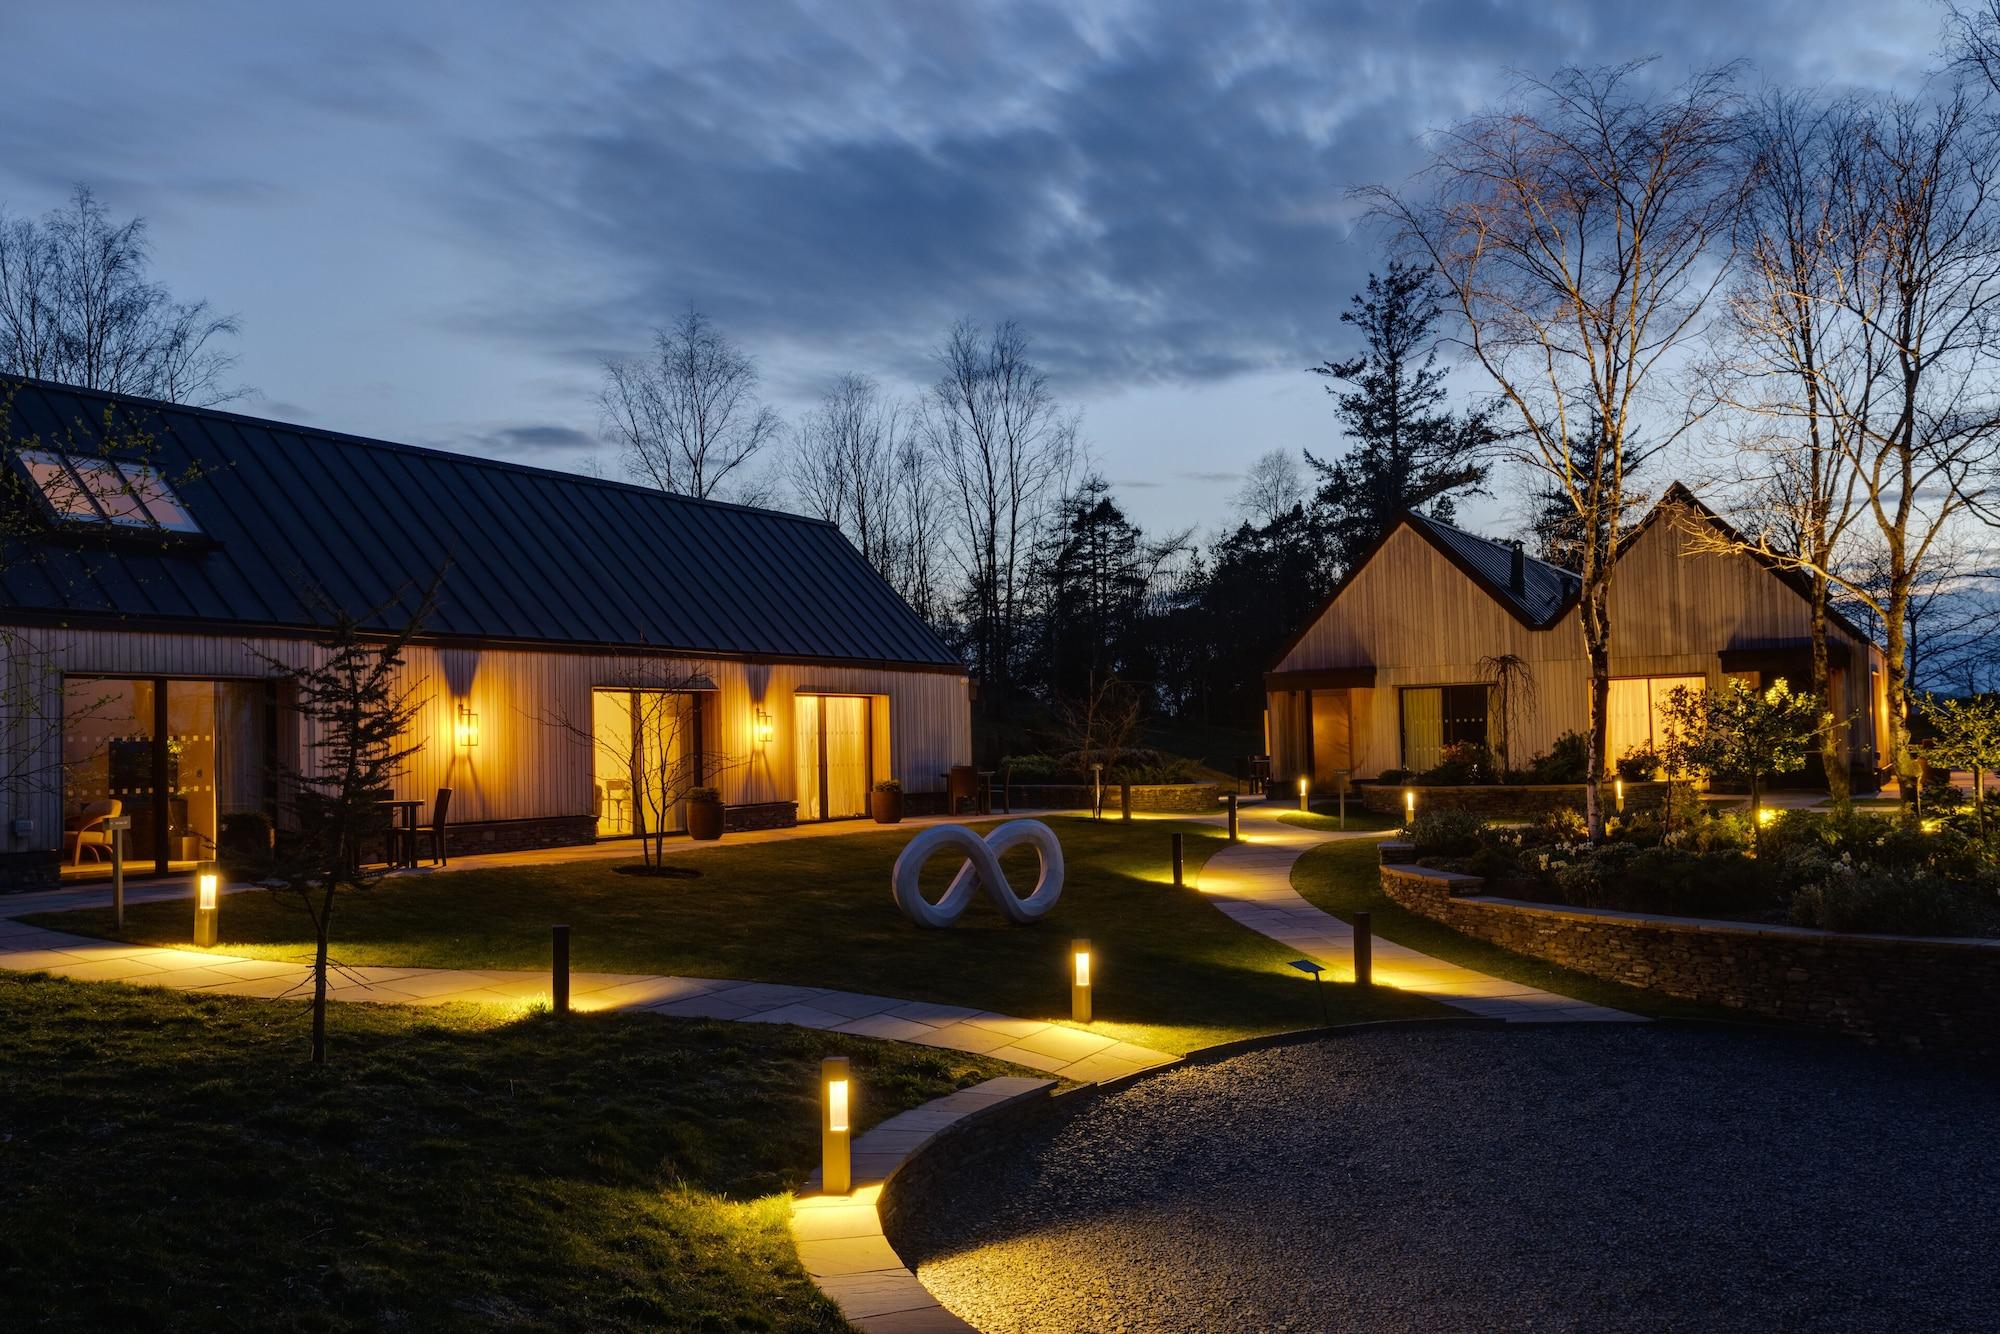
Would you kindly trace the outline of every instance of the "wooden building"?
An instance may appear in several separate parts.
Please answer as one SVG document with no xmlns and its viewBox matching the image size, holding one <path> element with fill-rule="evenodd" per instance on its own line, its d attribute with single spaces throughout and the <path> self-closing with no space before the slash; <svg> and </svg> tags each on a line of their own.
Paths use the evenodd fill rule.
<svg viewBox="0 0 2000 1334">
<path fill-rule="evenodd" d="M 336 609 L 380 634 L 402 628 L 434 578 L 438 594 L 407 667 L 422 703 L 398 797 L 426 803 L 448 787 L 451 846 L 461 852 L 576 843 L 633 834 L 657 803 L 670 829 L 681 817 L 658 776 L 678 766 L 721 791 L 733 828 L 862 816 L 875 780 L 898 778 L 919 804 L 971 757 L 967 669 L 832 526 L 795 515 L 665 495 L 655 490 L 298 426 L 27 381 L 11 386 L 6 458 L 10 514 L 0 578 L 10 681 L 5 729 L 12 881 L 102 872 L 105 852 L 89 826 L 112 802 L 133 821 L 128 844 L 139 869 L 167 872 L 209 855 L 234 815 L 277 816 L 274 777 L 310 752 L 280 669 L 308 661 Z"/>
<path fill-rule="evenodd" d="M 1266 730 L 1274 777 L 1288 782 L 1307 774 L 1323 787 L 1341 774 L 1370 779 L 1386 770 L 1426 771 L 1453 742 L 1495 744 L 1488 659 L 1508 654 L 1525 660 L 1533 679 L 1535 705 L 1516 720 L 1509 750 L 1515 767 L 1548 750 L 1562 732 L 1585 730 L 1588 674 L 1577 602 L 1581 584 L 1576 574 L 1424 516 L 1408 512 L 1397 522 L 1286 647 L 1266 679 Z M 1612 672 L 1607 753 L 1611 760 L 1654 741 L 1664 694 L 1676 685 L 1717 686 L 1731 675 L 1763 684 L 1782 676 L 1803 690 L 1810 681 L 1809 600 L 1803 578 L 1745 555 L 1693 552 L 1682 523 L 1724 523 L 1677 483 L 1621 546 L 1611 594 Z M 1887 729 L 1885 660 L 1880 649 L 1851 622 L 1835 614 L 1828 629 L 1835 709 L 1846 719 L 1850 766 L 1859 787 L 1872 787 Z"/>
</svg>

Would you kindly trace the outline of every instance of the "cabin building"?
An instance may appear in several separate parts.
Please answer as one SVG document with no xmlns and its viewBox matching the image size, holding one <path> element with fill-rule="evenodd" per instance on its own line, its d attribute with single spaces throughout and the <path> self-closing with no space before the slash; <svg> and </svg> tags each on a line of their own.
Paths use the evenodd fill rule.
<svg viewBox="0 0 2000 1334">
<path fill-rule="evenodd" d="M 309 661 L 334 614 L 349 612 L 372 634 L 400 631 L 436 579 L 435 601 L 406 664 L 421 703 L 396 798 L 424 803 L 449 788 L 448 846 L 457 853 L 574 844 L 633 835 L 671 759 L 721 791 L 730 828 L 863 816 L 874 781 L 900 779 L 918 809 L 971 754 L 967 668 L 832 526 L 796 515 L 667 495 L 652 489 L 255 418 L 24 381 L 6 399 L 10 514 L 0 561 L 0 621 L 9 667 L 5 728 L 9 879 L 16 885 L 104 873 L 104 837 L 90 828 L 113 803 L 127 819 L 130 866 L 164 874 L 210 856 L 234 816 L 277 818 L 275 775 L 305 763 L 311 749 L 282 670 Z"/>
<path fill-rule="evenodd" d="M 1549 749 L 1561 733 L 1586 729 L 1588 669 L 1577 605 L 1581 582 L 1576 574 L 1426 516 L 1406 512 L 1289 643 L 1266 677 L 1266 739 L 1275 779 L 1329 785 L 1342 775 L 1365 780 L 1388 770 L 1420 772 L 1436 766 L 1445 747 L 1462 742 L 1494 745 L 1490 659 L 1511 654 L 1527 662 L 1535 699 L 1515 720 L 1510 759 L 1516 767 Z M 1611 593 L 1612 672 L 1607 741 L 1610 760 L 1655 742 L 1665 693 L 1677 685 L 1716 687 L 1731 676 L 1762 685 L 1782 676 L 1801 689 L 1810 682 L 1809 589 L 1802 577 L 1747 555 L 1694 552 L 1682 521 L 1727 526 L 1677 483 L 1620 546 Z M 1832 693 L 1846 726 L 1850 766 L 1858 791 L 1875 788 L 1887 735 L 1885 658 L 1869 637 L 1837 613 L 1827 627 Z"/>
</svg>

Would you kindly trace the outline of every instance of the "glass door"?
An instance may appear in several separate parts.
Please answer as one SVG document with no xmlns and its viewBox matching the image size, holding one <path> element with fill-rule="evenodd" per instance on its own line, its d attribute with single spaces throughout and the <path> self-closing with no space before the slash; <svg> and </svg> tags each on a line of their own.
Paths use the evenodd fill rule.
<svg viewBox="0 0 2000 1334">
<path fill-rule="evenodd" d="M 692 757 L 697 754 L 698 702 L 682 691 L 600 689 L 593 691 L 593 736 L 595 756 L 594 801 L 597 838 L 608 838 L 679 831 L 684 828 L 683 797 L 694 779 Z"/>
<path fill-rule="evenodd" d="M 795 696 L 795 746 L 797 777 L 796 792 L 800 819 L 820 820 L 855 818 L 868 814 L 873 739 L 872 701 L 868 696 L 804 695 Z"/>
</svg>

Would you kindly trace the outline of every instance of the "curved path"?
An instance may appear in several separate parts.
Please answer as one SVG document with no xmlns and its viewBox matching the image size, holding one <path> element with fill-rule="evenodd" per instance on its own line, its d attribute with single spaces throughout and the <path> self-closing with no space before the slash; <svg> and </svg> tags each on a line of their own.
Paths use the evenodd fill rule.
<svg viewBox="0 0 2000 1334">
<path fill-rule="evenodd" d="M 1171 1055 L 1074 1028 L 969 1008 L 819 988 L 722 979 L 578 972 L 571 975 L 572 1007 L 578 1010 L 632 1009 L 684 1017 L 777 1023 L 929 1045 L 993 1057 L 1082 1083 L 1114 1078 L 1177 1059 Z M 114 981 L 191 991 L 272 999 L 303 994 L 311 985 L 308 965 L 234 956 L 213 951 L 138 945 L 67 934 L 0 917 L 0 969 L 47 972 L 79 981 Z M 523 1006 L 548 999 L 550 980 L 546 972 L 378 967 L 338 968 L 329 975 L 329 996 L 338 1001 L 417 1005 L 462 1002 Z"/>
<path fill-rule="evenodd" d="M 1327 966 L 1330 978 L 1352 981 L 1353 933 L 1350 924 L 1313 906 L 1293 889 L 1290 874 L 1303 853 L 1333 841 L 1375 839 L 1378 834 L 1319 832 L 1287 824 L 1277 818 L 1286 811 L 1267 805 L 1244 806 L 1240 820 L 1245 841 L 1212 854 L 1194 881 L 1199 891 L 1232 919 Z M 1371 946 L 1375 982 L 1417 993 L 1473 1014 L 1515 1022 L 1645 1022 L 1641 1017 L 1481 973 L 1377 937 Z"/>
</svg>

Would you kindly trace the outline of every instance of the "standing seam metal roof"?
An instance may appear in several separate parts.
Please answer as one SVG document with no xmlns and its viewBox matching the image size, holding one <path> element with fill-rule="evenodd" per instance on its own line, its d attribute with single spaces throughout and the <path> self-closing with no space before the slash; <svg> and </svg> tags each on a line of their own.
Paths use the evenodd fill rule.
<svg viewBox="0 0 2000 1334">
<path fill-rule="evenodd" d="M 24 380 L 0 382 L 0 394 L 14 388 L 9 439 L 95 450 L 107 407 L 124 430 L 143 429 L 155 438 L 150 452 L 212 543 L 41 542 L 5 561 L 0 590 L 15 613 L 116 619 L 144 628 L 223 626 L 310 631 L 324 619 L 318 595 L 382 632 L 399 628 L 433 573 L 449 561 L 427 635 L 480 640 L 886 664 L 964 670 L 963 664 L 832 525 L 797 515 L 668 495 L 647 488 L 243 416 Z"/>
</svg>

